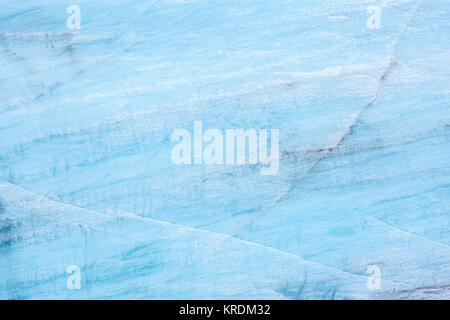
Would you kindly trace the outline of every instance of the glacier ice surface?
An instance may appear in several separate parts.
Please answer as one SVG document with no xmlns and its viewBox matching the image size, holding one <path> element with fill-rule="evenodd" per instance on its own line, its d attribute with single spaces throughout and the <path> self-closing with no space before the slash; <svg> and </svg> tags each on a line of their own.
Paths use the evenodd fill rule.
<svg viewBox="0 0 450 320">
<path fill-rule="evenodd" d="M 448 3 L 444 1 L 397 0 L 381 1 L 381 28 L 366 28 L 368 1 L 287 1 L 128 0 L 80 2 L 81 30 L 67 30 L 66 2 L 50 0 L 40 2 L 1 0 L 0 23 L 0 299 L 115 299 L 119 298 L 156 299 L 391 299 L 450 298 L 450 91 L 450 32 Z M 258 166 L 200 165 L 175 165 L 170 161 L 171 134 L 175 128 L 191 128 L 197 119 L 207 128 L 278 128 L 280 132 L 280 168 L 276 176 L 260 176 Z M 81 289 L 69 291 L 67 266 L 80 266 Z M 368 287 L 370 265 L 380 269 L 381 285 L 374 291 Z"/>
</svg>

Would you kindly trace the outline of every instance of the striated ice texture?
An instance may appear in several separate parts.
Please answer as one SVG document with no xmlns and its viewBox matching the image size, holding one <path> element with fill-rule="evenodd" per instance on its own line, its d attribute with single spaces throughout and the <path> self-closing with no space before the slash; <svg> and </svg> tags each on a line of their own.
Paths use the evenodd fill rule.
<svg viewBox="0 0 450 320">
<path fill-rule="evenodd" d="M 238 299 L 450 299 L 450 11 L 448 1 L 391 0 L 363 1 L 344 0 L 316 1 L 169 0 L 63 1 L 0 0 L 0 299 L 99 299 L 103 298 L 192 299 L 223 298 Z M 277 175 L 260 175 L 260 165 L 175 165 L 171 160 L 171 134 L 177 127 L 192 131 L 194 121 L 202 121 L 204 129 L 277 128 L 280 132 L 280 167 Z M 73 4 L 80 6 L 81 30 L 67 29 L 67 7 Z M 380 9 L 380 26 L 369 29 L 367 21 L 374 12 L 366 9 L 373 4 Z M 79 267 L 80 289 L 68 286 L 70 265 Z"/>
</svg>

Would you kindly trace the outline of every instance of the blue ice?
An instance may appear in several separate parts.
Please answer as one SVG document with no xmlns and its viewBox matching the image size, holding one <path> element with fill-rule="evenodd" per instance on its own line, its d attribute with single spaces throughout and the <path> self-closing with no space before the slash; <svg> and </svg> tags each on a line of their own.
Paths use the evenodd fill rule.
<svg viewBox="0 0 450 320">
<path fill-rule="evenodd" d="M 394 0 L 272 1 L 157 0 L 78 1 L 81 29 L 67 29 L 69 1 L 0 0 L 0 299 L 423 299 L 450 299 L 450 13 L 447 1 Z M 177 127 L 192 130 L 194 121 L 202 121 L 205 128 L 279 128 L 280 168 L 276 175 L 263 176 L 256 165 L 175 165 L 171 160 L 171 134 Z M 369 29 L 370 5 L 380 9 L 379 26 Z M 79 288 L 70 287 L 70 266 L 78 266 Z"/>
</svg>

